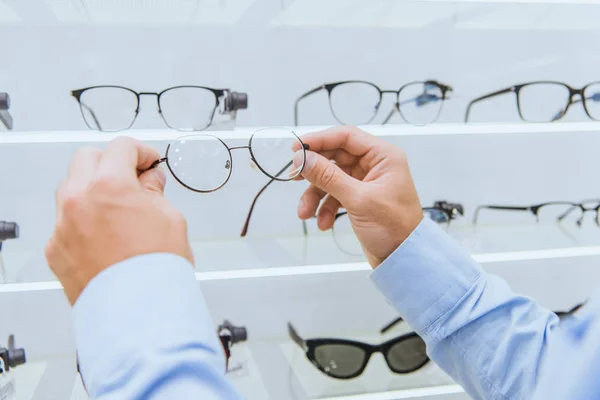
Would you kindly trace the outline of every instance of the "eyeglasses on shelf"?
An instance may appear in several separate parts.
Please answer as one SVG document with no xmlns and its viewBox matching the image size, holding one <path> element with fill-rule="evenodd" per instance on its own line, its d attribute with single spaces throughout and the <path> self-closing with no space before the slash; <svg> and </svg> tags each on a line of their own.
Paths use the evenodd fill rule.
<svg viewBox="0 0 600 400">
<path fill-rule="evenodd" d="M 310 362 L 326 375 L 336 379 L 352 379 L 361 375 L 366 367 L 371 356 L 376 353 L 381 353 L 391 371 L 398 374 L 406 374 L 416 371 L 426 365 L 429 361 L 426 351 L 425 341 L 414 332 L 402 335 L 378 345 L 374 345 L 351 340 L 332 338 L 303 339 L 292 325 L 288 322 L 288 332 L 290 337 L 304 352 Z M 379 332 L 383 334 L 401 322 L 401 317 L 390 323 Z"/>
<path fill-rule="evenodd" d="M 10 98 L 8 94 L 4 92 L 0 92 L 0 124 L 4 125 L 7 130 L 11 130 L 13 127 L 13 120 L 12 116 L 9 111 L 10 107 Z"/>
<path fill-rule="evenodd" d="M 405 122 L 416 125 L 424 125 L 437 121 L 444 101 L 448 99 L 448 94 L 453 90 L 451 86 L 432 80 L 412 82 L 404 85 L 399 90 L 384 90 L 369 81 L 352 80 L 324 84 L 305 93 L 296 99 L 294 107 L 294 122 L 297 126 L 299 122 L 298 109 L 300 101 L 324 89 L 328 95 L 330 109 L 333 116 L 339 123 L 347 125 L 361 125 L 371 123 L 378 114 L 384 94 L 392 94 L 396 96 L 396 102 L 382 123 L 386 124 L 397 111 Z"/>
<path fill-rule="evenodd" d="M 89 129 L 106 132 L 114 132 L 129 129 L 135 121 L 140 111 L 140 96 L 155 96 L 157 101 L 157 110 L 166 125 L 170 128 L 182 131 L 200 131 L 209 127 L 212 123 L 217 108 L 222 115 L 234 115 L 239 110 L 247 108 L 247 94 L 235 92 L 228 89 L 217 89 L 200 86 L 177 86 L 168 88 L 160 92 L 138 92 L 122 86 L 104 85 L 74 90 L 70 93 L 79 103 L 82 116 Z"/>
<path fill-rule="evenodd" d="M 232 172 L 233 161 L 231 151 L 238 149 L 248 149 L 252 160 L 262 173 L 271 178 L 270 183 L 274 181 L 290 181 L 297 177 L 303 170 L 306 159 L 306 152 L 308 148 L 294 132 L 283 128 L 261 128 L 252 134 L 247 145 L 230 147 L 223 141 L 216 136 L 205 134 L 198 134 L 183 136 L 170 143 L 167 147 L 164 157 L 154 162 L 149 169 L 154 168 L 160 164 L 165 163 L 175 179 L 183 186 L 192 191 L 200 193 L 210 193 L 222 188 L 228 181 Z M 302 164 L 297 166 L 293 164 L 293 146 L 297 146 L 303 153 Z"/>
<path fill-rule="evenodd" d="M 235 344 L 246 341 L 248 336 L 247 333 L 247 329 L 244 327 L 239 327 L 234 325 L 226 319 L 222 324 L 218 326 L 217 331 L 220 340 L 225 353 L 226 363 L 226 368 L 227 372 L 233 372 L 242 368 L 240 365 L 230 368 L 229 363 L 231 356 L 231 349 Z"/>
<path fill-rule="evenodd" d="M 477 224 L 479 220 L 479 215 L 482 210 L 488 210 L 508 212 L 523 212 L 532 214 L 535 218 L 537 222 L 562 222 L 566 220 L 574 221 L 577 226 L 581 226 L 586 212 L 594 212 L 596 224 L 600 226 L 600 200 L 587 200 L 580 203 L 565 201 L 550 202 L 526 206 L 514 205 L 486 205 L 478 206 L 475 212 L 473 220 L 473 224 Z"/>
<path fill-rule="evenodd" d="M 473 106 L 479 102 L 503 95 L 513 93 L 515 96 L 518 114 L 521 120 L 528 122 L 556 122 L 565 116 L 571 105 L 581 103 L 587 116 L 593 120 L 600 120 L 600 81 L 592 82 L 583 87 L 578 89 L 561 82 L 551 81 L 535 81 L 520 84 L 485 94 L 470 101 L 465 114 L 465 122 L 469 121 Z"/>
</svg>

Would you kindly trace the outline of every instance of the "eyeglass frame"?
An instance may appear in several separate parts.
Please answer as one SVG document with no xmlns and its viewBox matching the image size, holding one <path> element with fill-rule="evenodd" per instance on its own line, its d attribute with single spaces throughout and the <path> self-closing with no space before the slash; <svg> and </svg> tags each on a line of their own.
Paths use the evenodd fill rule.
<svg viewBox="0 0 600 400">
<path fill-rule="evenodd" d="M 204 190 L 193 188 L 182 181 L 173 170 L 169 164 L 168 155 L 172 142 L 168 144 L 165 152 L 165 156 L 153 162 L 147 170 L 151 170 L 164 162 L 177 182 L 187 189 L 197 193 L 212 193 L 222 188 L 229 180 L 231 176 L 233 168 L 233 157 L 230 151 L 240 149 L 248 149 L 253 162 L 261 172 L 271 179 L 266 186 L 270 185 L 274 181 L 288 182 L 293 180 L 300 175 L 304 168 L 306 163 L 306 152 L 309 148 L 308 144 L 303 143 L 299 136 L 294 131 L 288 130 L 302 144 L 301 149 L 303 152 L 303 163 L 297 174 L 293 177 L 285 179 L 278 178 L 293 164 L 293 159 L 281 170 L 274 176 L 266 172 L 257 161 L 252 150 L 252 141 L 256 133 L 273 128 L 274 127 L 267 127 L 256 130 L 249 139 L 248 145 L 244 146 L 236 146 L 230 147 L 221 139 L 216 136 L 208 134 L 191 134 L 180 137 L 174 140 L 179 140 L 187 137 L 198 136 L 212 137 L 218 140 L 228 151 L 230 165 L 227 177 L 218 187 L 208 190 Z M 250 217 L 248 215 L 248 224 Z"/>
<path fill-rule="evenodd" d="M 398 90 L 383 90 L 371 82 L 360 80 L 348 80 L 324 84 L 308 91 L 301 95 L 295 100 L 294 109 L 294 125 L 298 127 L 298 110 L 299 102 L 309 96 L 322 90 L 326 90 L 328 95 L 328 101 L 331 113 L 337 122 L 346 126 L 347 122 L 341 121 L 337 116 L 333 108 L 331 101 L 331 94 L 334 88 L 341 85 L 351 83 L 362 83 L 367 84 L 375 88 L 379 93 L 379 99 L 377 104 L 376 111 L 372 118 L 364 124 L 369 124 L 377 115 L 383 98 L 383 94 L 390 93 L 396 94 L 396 102 L 392 110 L 380 125 L 387 124 L 395 112 L 399 113 L 404 121 L 409 124 L 417 125 L 407 120 L 401 110 L 399 97 L 402 90 L 411 85 L 420 83 L 434 85 L 441 89 L 442 95 L 440 102 L 449 99 L 446 94 L 453 91 L 452 87 L 435 80 L 417 81 L 410 82 L 404 85 Z M 441 112 L 442 107 L 441 105 L 436 115 L 432 122 L 434 122 L 438 119 Z"/>
<path fill-rule="evenodd" d="M 423 362 L 415 368 L 405 371 L 395 371 L 388 361 L 386 355 L 392 347 L 398 343 L 416 337 L 420 339 L 425 343 L 421 337 L 415 332 L 411 332 L 386 341 L 378 345 L 374 345 L 347 339 L 327 338 L 323 338 L 303 339 L 298 333 L 292 324 L 288 321 L 288 333 L 291 339 L 304 351 L 307 358 L 317 369 L 326 375 L 334 379 L 347 380 L 355 378 L 361 375 L 366 368 L 373 354 L 380 353 L 384 356 L 389 369 L 396 374 L 410 374 L 422 368 L 430 362 L 430 358 L 426 356 Z M 343 377 L 331 375 L 317 361 L 315 355 L 316 348 L 320 346 L 333 344 L 345 345 L 361 349 L 365 354 L 363 364 L 356 373 Z M 401 318 L 397 318 L 380 330 L 381 335 L 387 332 L 392 328 L 404 320 Z"/>
<path fill-rule="evenodd" d="M 596 212 L 596 216 L 595 220 L 597 225 L 600 226 L 600 200 L 595 199 L 591 199 L 579 203 L 566 201 L 549 202 L 528 206 L 514 206 L 492 205 L 481 205 L 476 208 L 473 219 L 473 225 L 477 225 L 479 213 L 482 209 L 487 209 L 501 211 L 529 211 L 536 217 L 536 221 L 539 222 L 539 211 L 542 207 L 550 205 L 569 205 L 573 206 L 557 218 L 557 222 L 561 222 L 565 218 L 575 209 L 578 208 L 582 210 L 582 216 L 576 223 L 580 228 L 583 222 L 583 218 L 586 212 Z M 584 203 L 598 202 L 598 205 L 594 207 L 585 207 Z"/>
<path fill-rule="evenodd" d="M 594 81 L 589 83 L 580 89 L 576 89 L 565 83 L 556 81 L 533 81 L 515 85 L 499 90 L 485 94 L 470 101 L 466 109 L 464 122 L 468 123 L 472 107 L 475 103 L 508 93 L 515 93 L 517 102 L 517 108 L 520 119 L 525 122 L 533 122 L 526 119 L 523 115 L 521 108 L 520 92 L 525 87 L 537 84 L 557 84 L 566 87 L 569 91 L 569 98 L 565 108 L 559 115 L 550 121 L 546 122 L 554 122 L 560 120 L 565 116 L 571 105 L 578 102 L 582 102 L 585 113 L 591 120 L 598 121 L 599 119 L 592 117 L 587 107 L 587 103 L 584 94 L 587 88 L 592 85 L 600 85 L 600 81 Z M 577 101 L 573 101 L 573 98 L 578 95 L 581 97 Z"/>
<path fill-rule="evenodd" d="M 233 92 L 229 89 L 217 89 L 203 86 L 189 85 L 182 85 L 170 87 L 165 89 L 160 92 L 137 92 L 132 89 L 123 86 L 113 85 L 98 85 L 70 91 L 71 95 L 76 99 L 80 107 L 80 111 L 83 119 L 87 127 L 91 130 L 103 132 L 118 132 L 130 129 L 135 122 L 139 114 L 141 96 L 155 96 L 157 100 L 158 112 L 166 126 L 172 129 L 184 132 L 192 132 L 205 130 L 212 125 L 214 119 L 214 115 L 219 105 L 219 99 L 223 98 L 225 103 L 223 107 L 223 113 L 230 113 L 238 110 L 247 108 L 247 97 L 246 104 L 239 104 L 235 101 L 227 101 L 228 98 L 244 95 L 243 93 Z M 194 129 L 190 130 L 173 127 L 167 121 L 163 114 L 160 99 L 163 94 L 170 91 L 182 88 L 187 88 L 204 89 L 212 92 L 215 97 L 214 105 L 208 124 L 201 129 Z M 100 88 L 107 88 L 122 89 L 128 91 L 136 96 L 136 108 L 134 112 L 134 116 L 129 126 L 120 129 L 107 131 L 102 130 L 99 122 L 93 111 L 81 101 L 81 96 L 87 91 Z M 88 110 L 96 124 L 101 129 L 96 129 L 90 126 L 84 114 L 83 107 Z"/>
</svg>

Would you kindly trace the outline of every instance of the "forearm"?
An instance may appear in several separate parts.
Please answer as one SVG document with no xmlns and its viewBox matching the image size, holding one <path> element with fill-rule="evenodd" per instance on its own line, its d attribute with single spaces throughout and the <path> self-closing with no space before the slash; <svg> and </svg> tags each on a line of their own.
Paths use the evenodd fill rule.
<svg viewBox="0 0 600 400">
<path fill-rule="evenodd" d="M 530 398 L 533 393 L 541 361 L 552 337 L 551 333 L 558 320 L 555 314 L 539 306 L 531 299 L 514 294 L 502 279 L 485 273 L 478 264 L 445 233 L 431 221 L 423 221 L 407 240 L 373 273 L 372 278 L 388 300 L 426 341 L 430 357 L 443 369 L 463 386 L 471 396 L 480 399 L 511 399 Z"/>
<path fill-rule="evenodd" d="M 111 399 L 169 399 L 174 398 L 235 399 L 240 398 L 225 378 L 225 364 L 223 352 L 205 303 L 193 275 L 191 265 L 182 258 L 167 254 L 154 254 L 136 257 L 115 265 L 99 274 L 84 290 L 74 307 L 75 332 L 81 375 L 92 398 Z"/>
</svg>

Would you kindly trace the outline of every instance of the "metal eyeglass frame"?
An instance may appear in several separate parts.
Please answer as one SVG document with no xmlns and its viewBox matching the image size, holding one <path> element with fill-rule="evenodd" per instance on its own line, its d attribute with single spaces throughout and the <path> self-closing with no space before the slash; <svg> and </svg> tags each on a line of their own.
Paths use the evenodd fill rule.
<svg viewBox="0 0 600 400">
<path fill-rule="evenodd" d="M 301 174 L 304 168 L 306 161 L 306 152 L 308 145 L 303 143 L 301 139 L 297 136 L 295 132 L 290 131 L 302 146 L 303 156 L 302 164 L 297 173 L 293 176 L 288 177 L 284 179 L 279 177 L 293 164 L 293 160 L 286 164 L 277 174 L 273 175 L 269 174 L 257 161 L 252 150 L 252 140 L 257 133 L 274 128 L 266 127 L 255 131 L 249 139 L 248 145 L 242 146 L 236 146 L 230 147 L 222 140 L 216 136 L 205 134 L 198 134 L 183 136 L 175 140 L 179 140 L 188 137 L 195 137 L 202 136 L 215 138 L 228 150 L 229 164 L 229 172 L 226 179 L 217 187 L 209 190 L 198 189 L 190 186 L 181 180 L 170 166 L 168 155 L 172 143 L 169 143 L 165 152 L 165 156 L 153 162 L 147 170 L 152 169 L 165 162 L 169 170 L 178 183 L 187 189 L 199 193 L 212 193 L 222 188 L 229 180 L 231 176 L 233 167 L 233 157 L 230 151 L 240 149 L 248 149 L 252 160 L 262 173 L 271 178 L 265 187 L 269 185 L 274 181 L 291 181 Z M 249 214 L 247 218 L 246 224 L 249 223 L 250 216 L 258 195 L 257 195 L 253 203 Z"/>
<path fill-rule="evenodd" d="M 292 324 L 288 322 L 288 333 L 291 339 L 304 351 L 307 358 L 319 371 L 328 376 L 337 379 L 344 380 L 356 378 L 362 374 L 373 354 L 379 352 L 383 354 L 387 364 L 391 371 L 398 374 L 407 374 L 419 370 L 431 361 L 426 355 L 421 362 L 413 367 L 405 370 L 395 370 L 388 360 L 386 356 L 392 347 L 400 342 L 416 338 L 425 346 L 423 340 L 414 332 L 407 333 L 387 341 L 378 345 L 374 345 L 351 340 L 332 338 L 325 338 L 303 339 L 298 333 Z M 316 348 L 323 345 L 342 345 L 359 349 L 365 352 L 365 356 L 361 366 L 352 374 L 346 376 L 332 375 L 324 366 L 320 365 L 315 355 Z M 397 318 L 379 331 L 382 335 L 404 320 L 401 318 Z"/>
<path fill-rule="evenodd" d="M 587 106 L 587 101 L 590 100 L 596 102 L 600 102 L 600 93 L 594 93 L 591 97 L 586 97 L 586 90 L 593 85 L 600 85 L 600 81 L 594 81 L 579 89 L 574 88 L 565 83 L 556 81 L 533 81 L 519 84 L 496 91 L 485 94 L 470 101 L 466 109 L 464 123 L 469 122 L 470 115 L 472 107 L 478 102 L 509 93 L 515 93 L 517 108 L 520 119 L 525 122 L 541 122 L 539 121 L 531 121 L 526 119 L 523 114 L 521 106 L 521 99 L 520 94 L 523 88 L 533 85 L 540 84 L 551 84 L 560 85 L 568 89 L 569 94 L 564 109 L 558 111 L 552 119 L 545 122 L 554 122 L 563 118 L 572 104 L 582 102 L 586 114 L 591 120 L 600 120 L 593 117 L 590 113 Z M 580 98 L 575 99 L 576 95 Z"/>
<path fill-rule="evenodd" d="M 333 90 L 338 86 L 351 83 L 360 83 L 369 85 L 379 92 L 379 98 L 375 107 L 375 111 L 370 120 L 360 124 L 369 124 L 377 115 L 383 98 L 383 94 L 391 93 L 396 95 L 396 101 L 393 108 L 384 120 L 381 125 L 387 124 L 395 112 L 398 112 L 405 122 L 415 125 L 424 125 L 422 124 L 416 124 L 408 120 L 402 112 L 402 105 L 406 104 L 409 102 L 414 102 L 419 106 L 425 105 L 435 101 L 443 101 L 448 99 L 447 95 L 454 89 L 450 86 L 439 82 L 435 80 L 417 81 L 411 82 L 404 85 L 398 90 L 383 90 L 371 82 L 359 80 L 350 80 L 324 84 L 308 91 L 297 98 L 294 105 L 294 125 L 298 126 L 298 107 L 301 100 L 322 90 L 326 90 L 328 94 L 328 99 L 330 110 L 334 118 L 341 124 L 348 124 L 348 122 L 342 121 L 338 118 L 332 105 L 331 96 Z M 400 94 L 402 90 L 411 85 L 420 84 L 435 86 L 440 89 L 442 94 L 441 98 L 425 93 L 402 103 L 400 101 Z M 433 119 L 429 123 L 435 122 L 438 118 L 442 109 L 442 103 Z"/>
<path fill-rule="evenodd" d="M 184 132 L 202 131 L 210 127 L 214 119 L 215 113 L 221 101 L 223 102 L 221 114 L 230 114 L 234 113 L 238 110 L 247 108 L 247 95 L 243 93 L 234 92 L 229 89 L 217 89 L 203 86 L 185 85 L 176 86 L 168 88 L 160 92 L 138 92 L 126 87 L 114 85 L 99 85 L 71 91 L 71 95 L 76 99 L 80 106 L 80 111 L 83 119 L 87 127 L 92 130 L 107 132 L 117 132 L 129 129 L 135 122 L 140 110 L 140 100 L 141 96 L 156 96 L 157 102 L 158 112 L 166 126 L 172 129 Z M 207 125 L 199 129 L 184 129 L 175 127 L 170 124 L 164 116 L 161 104 L 161 97 L 167 92 L 184 88 L 202 89 L 211 92 L 214 96 L 214 102 Z M 125 90 L 136 96 L 136 106 L 133 117 L 128 126 L 122 128 L 111 130 L 103 130 L 99 121 L 92 108 L 82 102 L 82 95 L 87 91 L 93 90 L 99 88 L 112 88 Z M 84 113 L 84 109 L 90 113 L 96 127 L 91 126 Z"/>
<path fill-rule="evenodd" d="M 531 212 L 535 217 L 537 222 L 539 222 L 539 210 L 545 206 L 552 205 L 564 205 L 571 206 L 562 214 L 557 217 L 557 222 L 561 222 L 576 209 L 580 209 L 582 212 L 581 216 L 576 222 L 577 226 L 581 227 L 586 212 L 595 212 L 596 216 L 595 220 L 597 225 L 600 226 L 600 200 L 596 199 L 591 199 L 579 203 L 564 201 L 549 202 L 527 206 L 515 206 L 493 205 L 482 205 L 477 207 L 473 219 L 473 225 L 477 224 L 480 211 L 484 209 L 503 211 L 520 211 Z M 589 203 L 596 203 L 597 205 L 593 207 L 585 207 Z"/>
</svg>

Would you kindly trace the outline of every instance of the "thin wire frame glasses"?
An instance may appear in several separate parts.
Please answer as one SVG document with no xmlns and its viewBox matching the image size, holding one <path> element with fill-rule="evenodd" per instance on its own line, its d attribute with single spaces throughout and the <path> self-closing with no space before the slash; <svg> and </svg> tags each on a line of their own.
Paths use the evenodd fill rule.
<svg viewBox="0 0 600 400">
<path fill-rule="evenodd" d="M 183 186 L 192 191 L 200 193 L 210 193 L 222 188 L 228 181 L 231 175 L 233 162 L 231 151 L 238 149 L 248 149 L 251 159 L 260 170 L 273 181 L 290 181 L 296 178 L 303 170 L 306 160 L 306 149 L 308 148 L 293 131 L 282 128 L 264 128 L 256 131 L 252 134 L 247 145 L 230 147 L 218 137 L 206 134 L 201 134 L 182 136 L 168 145 L 164 157 L 154 162 L 149 169 L 153 168 L 160 164 L 165 163 L 175 179 Z M 294 165 L 293 160 L 294 154 L 293 147 L 301 148 L 303 157 L 301 165 Z"/>
<path fill-rule="evenodd" d="M 243 93 L 233 92 L 228 89 L 217 89 L 200 86 L 177 86 L 166 89 L 160 92 L 138 92 L 122 86 L 105 85 L 85 88 L 71 91 L 71 95 L 76 99 L 80 106 L 81 115 L 89 129 L 106 132 L 115 132 L 129 129 L 134 123 L 140 111 L 140 96 L 155 96 L 157 101 L 157 110 L 166 125 L 170 128 L 182 131 L 202 131 L 211 125 L 217 110 L 222 114 L 233 114 L 238 110 L 247 108 L 247 96 Z"/>
<path fill-rule="evenodd" d="M 332 114 L 339 123 L 349 125 L 362 125 L 371 123 L 377 115 L 380 109 L 384 94 L 395 94 L 396 100 L 393 107 L 384 120 L 381 125 L 387 124 L 395 113 L 399 113 L 405 122 L 415 125 L 425 125 L 436 121 L 440 114 L 444 101 L 448 99 L 448 94 L 453 90 L 451 86 L 432 80 L 411 82 L 404 85 L 398 90 L 383 90 L 376 85 L 368 81 L 352 80 L 324 84 L 303 94 L 295 100 L 294 111 L 294 124 L 298 125 L 298 111 L 300 101 L 322 90 L 326 91 L 328 95 L 329 106 Z"/>
<path fill-rule="evenodd" d="M 480 217 L 481 210 L 488 210 L 520 213 L 524 212 L 532 214 L 535 218 L 537 222 L 556 222 L 573 221 L 577 226 L 581 227 L 585 214 L 591 212 L 595 213 L 595 222 L 600 227 L 600 200 L 594 199 L 592 200 L 586 200 L 580 203 L 565 201 L 550 202 L 526 206 L 514 205 L 516 206 L 506 205 L 486 205 L 478 206 L 475 212 L 473 220 L 473 224 L 478 224 Z"/>
<path fill-rule="evenodd" d="M 482 101 L 506 94 L 515 93 L 518 116 L 525 122 L 556 122 L 565 116 L 571 105 L 581 102 L 587 116 L 593 120 L 600 120 L 600 81 L 592 82 L 579 89 L 574 88 L 562 82 L 550 81 L 534 81 L 520 84 L 485 94 L 470 101 L 465 114 L 465 122 L 469 121 L 473 106 Z"/>
</svg>

